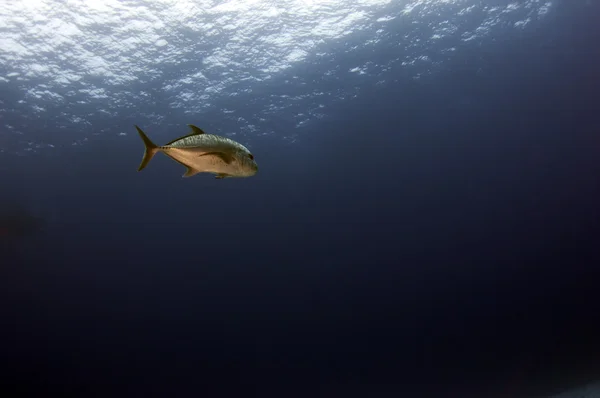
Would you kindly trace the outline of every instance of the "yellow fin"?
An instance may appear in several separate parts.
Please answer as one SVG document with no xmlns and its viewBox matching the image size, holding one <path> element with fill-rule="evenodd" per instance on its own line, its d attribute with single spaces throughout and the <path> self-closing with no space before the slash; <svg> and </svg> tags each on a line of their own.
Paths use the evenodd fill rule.
<svg viewBox="0 0 600 398">
<path fill-rule="evenodd" d="M 193 133 L 190 135 L 196 135 L 205 134 L 205 132 L 201 129 L 194 125 L 190 124 L 187 125 L 191 128 L 191 129 Z"/>
<path fill-rule="evenodd" d="M 205 132 L 199 128 L 193 125 L 187 125 L 191 128 L 192 132 L 188 134 L 181 137 L 175 139 L 165 144 L 164 146 L 167 146 L 185 138 L 197 135 L 205 134 Z"/>
<path fill-rule="evenodd" d="M 190 133 L 190 134 L 177 138 L 165 144 L 164 146 L 168 146 L 176 142 L 186 138 L 189 137 L 194 136 L 199 134 L 194 133 Z"/>
<path fill-rule="evenodd" d="M 146 167 L 149 162 L 153 157 L 160 149 L 159 147 L 155 145 L 137 125 L 135 126 L 145 146 L 145 149 L 142 161 L 138 169 L 139 172 Z"/>
<path fill-rule="evenodd" d="M 185 178 L 193 176 L 199 173 L 200 171 L 194 169 L 188 166 L 186 166 L 186 172 L 181 176 Z"/>
</svg>

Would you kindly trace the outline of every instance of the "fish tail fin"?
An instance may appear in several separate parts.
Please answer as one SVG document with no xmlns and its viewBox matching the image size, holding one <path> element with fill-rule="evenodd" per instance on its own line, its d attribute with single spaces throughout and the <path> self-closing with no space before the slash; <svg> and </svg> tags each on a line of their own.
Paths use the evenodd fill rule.
<svg viewBox="0 0 600 398">
<path fill-rule="evenodd" d="M 138 172 L 142 170 L 146 167 L 149 162 L 159 150 L 159 147 L 153 143 L 141 129 L 136 125 L 135 126 L 145 146 L 145 149 L 142 161 L 138 169 Z"/>
</svg>

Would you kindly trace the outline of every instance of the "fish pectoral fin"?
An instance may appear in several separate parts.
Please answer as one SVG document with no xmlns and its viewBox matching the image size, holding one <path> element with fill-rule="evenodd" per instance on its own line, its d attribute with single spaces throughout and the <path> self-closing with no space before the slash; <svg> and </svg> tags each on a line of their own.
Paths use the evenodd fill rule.
<svg viewBox="0 0 600 398">
<path fill-rule="evenodd" d="M 219 173 L 215 175 L 215 179 L 223 179 L 227 177 L 229 177 L 229 175 L 224 173 Z"/>
<path fill-rule="evenodd" d="M 188 166 L 186 166 L 186 171 L 183 175 L 182 177 L 187 178 L 185 177 L 190 177 L 199 173 L 201 172 Z"/>
<path fill-rule="evenodd" d="M 210 155 L 218 157 L 223 160 L 226 164 L 230 164 L 233 160 L 233 156 L 225 152 L 207 152 L 200 155 L 201 156 L 208 156 Z"/>
</svg>

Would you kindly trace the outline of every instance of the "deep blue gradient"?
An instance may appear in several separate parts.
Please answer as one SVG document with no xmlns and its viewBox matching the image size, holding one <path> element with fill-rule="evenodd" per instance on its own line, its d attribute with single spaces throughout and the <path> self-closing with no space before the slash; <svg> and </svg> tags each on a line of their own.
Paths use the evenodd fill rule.
<svg viewBox="0 0 600 398">
<path fill-rule="evenodd" d="M 26 395 L 162 397 L 224 396 L 513 397 L 546 396 L 599 379 L 600 371 L 600 288 L 600 155 L 598 22 L 591 8 L 563 7 L 547 29 L 473 54 L 426 81 L 403 80 L 401 70 L 397 84 L 362 90 L 360 97 L 330 106 L 324 119 L 304 127 L 296 143 L 256 140 L 252 149 L 260 168 L 255 178 L 216 180 L 206 174 L 182 180 L 183 167 L 159 154 L 141 174 L 136 171 L 144 147 L 134 134 L 134 122 L 152 135 L 166 136 L 161 128 L 124 115 L 116 127 L 133 132 L 128 137 L 100 137 L 76 151 L 4 159 L 3 192 L 17 191 L 32 207 L 53 208 L 53 222 L 42 234 L 2 246 L 0 296 L 3 387 Z M 219 120 L 170 114 L 184 135 L 186 124 L 219 126 Z M 244 111 L 246 104 L 231 102 L 227 107 Z"/>
</svg>

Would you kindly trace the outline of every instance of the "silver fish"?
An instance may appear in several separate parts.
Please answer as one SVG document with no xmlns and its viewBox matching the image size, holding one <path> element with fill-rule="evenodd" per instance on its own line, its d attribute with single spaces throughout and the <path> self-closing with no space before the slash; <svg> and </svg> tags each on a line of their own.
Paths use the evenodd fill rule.
<svg viewBox="0 0 600 398">
<path fill-rule="evenodd" d="M 135 126 L 145 146 L 144 156 L 138 170 L 143 170 L 156 153 L 162 152 L 187 168 L 182 177 L 189 177 L 204 172 L 215 174 L 215 178 L 220 179 L 228 177 L 250 177 L 257 173 L 258 167 L 253 156 L 247 148 L 239 143 L 225 137 L 208 134 L 194 125 L 187 125 L 193 130 L 190 134 L 176 139 L 162 146 L 156 146 L 136 124 Z"/>
</svg>

